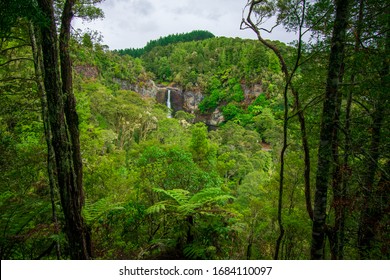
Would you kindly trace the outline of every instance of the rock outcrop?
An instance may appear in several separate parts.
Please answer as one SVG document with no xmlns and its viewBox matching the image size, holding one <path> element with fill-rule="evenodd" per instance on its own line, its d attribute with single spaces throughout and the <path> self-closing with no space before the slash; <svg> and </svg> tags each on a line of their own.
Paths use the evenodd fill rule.
<svg viewBox="0 0 390 280">
<path fill-rule="evenodd" d="M 201 114 L 198 107 L 205 95 L 199 90 L 184 90 L 179 87 L 169 86 L 157 85 L 151 80 L 142 83 L 132 84 L 128 81 L 117 79 L 114 81 L 119 84 L 122 89 L 129 90 L 139 93 L 143 97 L 155 98 L 158 103 L 166 105 L 167 104 L 168 90 L 170 91 L 171 107 L 174 113 L 181 110 L 196 115 L 195 122 L 205 122 L 210 127 L 216 127 L 220 124 L 225 121 L 221 111 L 218 107 L 211 113 L 205 114 Z M 243 86 L 243 89 L 245 98 L 244 102 L 249 104 L 261 94 L 262 90 L 262 84 L 257 84 L 252 86 Z"/>
<path fill-rule="evenodd" d="M 204 122 L 210 127 L 216 127 L 220 124 L 225 121 L 223 114 L 219 108 L 216 108 L 212 113 L 202 114 L 199 110 L 199 105 L 204 98 L 204 95 L 200 89 L 184 90 L 182 88 L 175 86 L 168 86 L 158 85 L 152 80 L 134 82 L 127 80 L 118 78 L 114 78 L 113 80 L 122 90 L 129 90 L 139 93 L 142 97 L 155 99 L 158 103 L 166 105 L 167 104 L 168 90 L 170 91 L 170 101 L 173 114 L 178 111 L 184 111 L 195 115 L 195 122 Z M 244 99 L 243 103 L 246 107 L 254 101 L 263 91 L 262 84 L 255 84 L 250 86 L 242 85 L 242 88 L 244 92 Z M 97 79 L 99 76 L 99 72 L 97 66 L 87 65 L 79 65 L 74 66 L 74 70 L 84 78 L 91 79 Z"/>
<path fill-rule="evenodd" d="M 163 93 L 165 89 L 163 88 L 158 87 L 152 80 L 149 80 L 145 82 L 131 83 L 130 81 L 116 78 L 112 80 L 119 85 L 121 89 L 126 90 L 130 90 L 136 92 L 142 96 L 144 97 L 155 98 L 158 100 L 157 97 Z"/>
<path fill-rule="evenodd" d="M 188 112 L 192 114 L 196 114 L 198 111 L 198 107 L 199 103 L 203 100 L 204 96 L 200 91 L 184 91 L 183 94 L 183 107 L 184 111 Z"/>
<path fill-rule="evenodd" d="M 74 66 L 74 71 L 80 75 L 82 77 L 86 79 L 97 79 L 99 76 L 99 72 L 97 67 L 96 66 L 88 65 L 78 65 Z"/>
</svg>

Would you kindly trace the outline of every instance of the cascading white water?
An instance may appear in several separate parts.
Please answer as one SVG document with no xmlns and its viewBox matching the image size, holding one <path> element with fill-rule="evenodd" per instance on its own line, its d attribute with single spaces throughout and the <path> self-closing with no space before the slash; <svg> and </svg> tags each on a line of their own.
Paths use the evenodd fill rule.
<svg viewBox="0 0 390 280">
<path fill-rule="evenodd" d="M 171 92 L 169 88 L 167 91 L 167 105 L 166 105 L 168 108 L 168 118 L 171 118 L 172 117 L 171 102 L 170 94 Z"/>
</svg>

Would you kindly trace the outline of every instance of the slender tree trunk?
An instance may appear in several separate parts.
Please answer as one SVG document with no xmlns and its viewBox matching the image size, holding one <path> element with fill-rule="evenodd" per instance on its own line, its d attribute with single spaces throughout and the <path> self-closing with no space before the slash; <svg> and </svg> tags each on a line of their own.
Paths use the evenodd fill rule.
<svg viewBox="0 0 390 280">
<path fill-rule="evenodd" d="M 383 118 L 383 111 L 375 110 L 373 119 L 372 132 L 370 150 L 364 160 L 367 164 L 367 168 L 363 186 L 363 202 L 359 227 L 358 238 L 359 255 L 361 259 L 370 259 L 370 253 L 375 235 L 375 230 L 380 220 L 380 205 L 378 205 L 378 199 L 376 196 L 377 193 L 375 183 L 375 177 L 377 170 L 379 155 L 379 150 L 381 135 L 381 129 Z"/>
<path fill-rule="evenodd" d="M 370 253 L 373 243 L 376 229 L 383 215 L 381 208 L 379 196 L 380 196 L 379 187 L 375 185 L 375 179 L 378 168 L 380 154 L 381 136 L 381 131 L 388 104 L 389 103 L 388 90 L 390 86 L 389 80 L 390 66 L 389 60 L 390 52 L 390 26 L 389 7 L 387 7 L 387 30 L 385 40 L 384 57 L 380 74 L 381 82 L 379 94 L 372 116 L 371 135 L 370 148 L 366 155 L 365 160 L 367 168 L 365 174 L 362 189 L 363 196 L 362 201 L 364 201 L 362 209 L 358 235 L 358 244 L 359 254 L 361 259 L 370 259 Z"/>
<path fill-rule="evenodd" d="M 375 230 L 381 218 L 381 207 L 377 196 L 378 192 L 375 185 L 375 178 L 378 167 L 378 161 L 380 156 L 381 132 L 384 116 L 385 107 L 384 106 L 386 97 L 384 95 L 382 99 L 378 100 L 377 107 L 373 113 L 371 142 L 370 145 L 370 150 L 368 151 L 364 161 L 366 162 L 367 166 L 364 179 L 364 183 L 362 187 L 363 193 L 362 201 L 363 201 L 360 224 L 359 225 L 358 242 L 359 254 L 361 259 L 370 259 L 370 252 L 375 235 Z"/>
<path fill-rule="evenodd" d="M 40 39 L 38 35 L 40 33 L 32 23 L 30 25 L 30 38 L 31 42 L 34 61 L 34 65 L 38 91 L 41 98 L 42 117 L 44 126 L 44 133 L 48 151 L 47 158 L 47 167 L 49 182 L 50 194 L 52 210 L 52 220 L 54 224 L 56 234 L 59 235 L 59 227 L 56 210 L 55 195 L 55 191 L 58 187 L 55 177 L 56 179 L 55 169 L 56 171 L 55 158 L 53 148 L 51 142 L 51 133 L 48 112 L 46 96 L 43 79 L 43 75 L 44 70 L 42 58 L 42 51 L 40 43 Z M 61 259 L 60 245 L 58 241 L 55 242 L 55 247 L 57 259 Z"/>
<path fill-rule="evenodd" d="M 194 219 L 192 215 L 188 216 L 187 215 L 186 219 L 188 227 L 187 230 L 187 238 L 186 243 L 189 244 L 193 243 L 194 239 L 193 231 L 194 223 Z"/>
<path fill-rule="evenodd" d="M 83 180 L 82 163 L 79 133 L 79 124 L 78 115 L 76 109 L 76 100 L 73 92 L 72 63 L 70 55 L 70 46 L 69 46 L 71 27 L 71 22 L 73 18 L 73 10 L 76 0 L 68 0 L 65 2 L 61 20 L 61 24 L 59 45 L 61 70 L 62 90 L 65 97 L 64 108 L 66 119 L 67 128 L 69 132 L 69 136 L 71 141 L 71 151 L 73 163 L 73 170 L 75 178 L 75 187 L 74 192 L 75 202 L 75 208 L 81 210 L 84 204 Z M 91 256 L 90 232 L 84 222 L 82 216 L 76 215 L 74 223 L 80 226 L 85 234 L 85 240 L 81 246 L 85 246 L 89 256 Z"/>
<path fill-rule="evenodd" d="M 287 142 L 288 120 L 288 84 L 286 83 L 284 91 L 284 114 L 283 137 L 283 144 L 281 154 L 281 161 L 279 182 L 279 186 L 278 209 L 278 214 L 277 219 L 279 226 L 279 230 L 280 232 L 276 242 L 276 246 L 275 250 L 274 259 L 277 260 L 279 259 L 279 254 L 281 243 L 285 234 L 285 230 L 282 221 L 283 192 L 284 186 L 284 178 L 285 156 L 285 152 L 287 148 Z"/>
<path fill-rule="evenodd" d="M 304 151 L 304 162 L 305 166 L 304 173 L 306 207 L 310 218 L 313 219 L 313 212 L 311 202 L 310 173 L 310 153 L 306 129 L 305 119 L 298 93 L 292 85 L 292 80 L 297 69 L 298 69 L 302 53 L 302 30 L 304 22 L 306 10 L 306 1 L 302 1 L 302 13 L 299 25 L 299 38 L 298 43 L 297 56 L 293 70 L 289 73 L 287 65 L 281 53 L 277 47 L 266 40 L 261 36 L 259 27 L 252 21 L 251 17 L 254 9 L 257 4 L 261 3 L 261 1 L 253 1 L 248 1 L 249 10 L 247 18 L 242 20 L 241 29 L 244 24 L 255 32 L 259 41 L 268 48 L 273 51 L 278 58 L 281 65 L 281 69 L 285 77 L 284 102 L 284 111 L 283 145 L 281 153 L 281 162 L 279 188 L 278 211 L 278 222 L 280 230 L 279 236 L 276 242 L 276 246 L 274 259 L 278 259 L 280 247 L 285 231 L 282 222 L 282 200 L 284 184 L 284 159 L 287 146 L 288 114 L 288 89 L 290 88 L 293 96 L 300 125 L 302 146 Z"/>
<path fill-rule="evenodd" d="M 336 15 L 334 23 L 329 61 L 327 83 L 323 108 L 320 135 L 320 141 L 318 153 L 318 162 L 316 180 L 316 187 L 315 196 L 312 234 L 311 255 L 311 259 L 324 259 L 323 251 L 326 228 L 325 219 L 326 221 L 326 213 L 328 189 L 330 178 L 330 172 L 332 160 L 332 151 L 335 132 L 335 115 L 339 107 L 338 88 L 340 73 L 343 60 L 343 55 L 345 44 L 345 39 L 348 20 L 348 14 L 349 0 L 336 0 Z"/>
<path fill-rule="evenodd" d="M 342 100 L 342 93 L 338 90 L 336 100 L 336 108 L 333 121 L 332 144 L 332 158 L 333 162 L 332 167 L 333 170 L 332 175 L 333 203 L 333 205 L 335 212 L 335 223 L 333 227 L 329 226 L 328 231 L 330 246 L 331 259 L 336 260 L 338 257 L 339 241 L 339 237 L 338 233 L 340 226 L 341 218 L 341 214 L 343 207 L 341 199 L 341 168 L 339 154 L 339 136 L 340 116 Z M 342 63 L 339 78 L 339 82 L 342 83 L 344 72 L 345 63 Z"/>
<path fill-rule="evenodd" d="M 53 4 L 53 0 L 38 0 L 38 4 L 43 14 L 48 19 L 47 24 L 43 24 L 41 28 L 44 71 L 44 82 L 47 95 L 48 110 L 50 126 L 52 131 L 52 143 L 56 160 L 58 186 L 60 193 L 61 203 L 65 219 L 65 231 L 67 235 L 72 259 L 90 259 L 90 242 L 87 230 L 81 213 L 83 202 L 82 190 L 77 182 L 79 181 L 73 160 L 73 154 L 72 139 L 68 139 L 72 131 L 68 129 L 70 120 L 66 120 L 65 111 L 64 96 L 62 92 L 61 79 L 58 55 L 57 40 L 57 34 L 54 16 Z M 62 71 L 70 71 L 66 69 Z"/>
<path fill-rule="evenodd" d="M 310 180 L 311 166 L 310 153 L 306 128 L 306 123 L 304 115 L 301 104 L 299 101 L 298 94 L 296 94 L 296 105 L 298 112 L 299 110 L 298 117 L 301 128 L 301 137 L 302 145 L 304 152 L 304 173 L 305 191 L 305 195 L 306 209 L 310 219 L 313 220 L 313 210 L 311 194 L 311 185 Z"/>
<path fill-rule="evenodd" d="M 251 233 L 249 237 L 248 242 L 246 253 L 246 258 L 247 260 L 251 260 L 252 254 L 253 238 L 253 231 L 251 231 Z"/>
<path fill-rule="evenodd" d="M 353 94 L 353 89 L 349 89 L 347 97 L 345 123 L 344 129 L 345 133 L 345 143 L 344 150 L 343 163 L 340 171 L 341 181 L 340 191 L 339 206 L 339 210 L 335 209 L 336 213 L 336 220 L 338 220 L 338 224 L 335 225 L 335 230 L 338 231 L 338 238 L 337 259 L 341 260 L 344 259 L 345 231 L 345 227 L 346 211 L 347 203 L 346 203 L 348 191 L 348 184 L 351 174 L 349 164 L 349 158 L 351 154 L 351 114 Z M 363 16 L 364 4 L 364 0 L 359 0 L 359 12 L 357 21 L 355 29 L 355 39 L 354 52 L 356 56 L 360 49 L 360 39 L 362 31 Z M 350 78 L 351 85 L 354 85 L 356 78 L 356 63 L 354 63 L 353 72 Z"/>
<path fill-rule="evenodd" d="M 65 112 L 69 133 L 72 143 L 72 151 L 74 170 L 76 177 L 76 182 L 79 194 L 81 204 L 83 204 L 84 200 L 82 185 L 82 162 L 80 148 L 79 133 L 78 124 L 79 126 L 78 115 L 76 109 L 76 100 L 73 91 L 72 68 L 69 48 L 71 21 L 73 17 L 73 7 L 75 3 L 75 0 L 66 0 L 62 16 L 61 25 L 59 46 L 60 50 L 61 74 L 62 82 L 62 90 L 65 97 Z"/>
</svg>

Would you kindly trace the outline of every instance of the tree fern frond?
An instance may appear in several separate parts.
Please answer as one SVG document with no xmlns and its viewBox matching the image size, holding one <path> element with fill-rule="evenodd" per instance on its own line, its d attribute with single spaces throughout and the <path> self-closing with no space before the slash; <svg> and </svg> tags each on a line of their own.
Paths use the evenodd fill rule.
<svg viewBox="0 0 390 280">
<path fill-rule="evenodd" d="M 103 215 L 108 212 L 115 210 L 124 210 L 125 208 L 121 206 L 120 207 L 120 203 L 113 203 L 107 198 L 103 198 L 93 203 L 88 199 L 85 200 L 85 204 L 83 210 L 83 215 L 87 223 L 90 224 L 94 222 Z"/>
<path fill-rule="evenodd" d="M 211 202 L 218 202 L 225 201 L 229 199 L 234 199 L 234 197 L 229 195 L 228 195 L 219 188 L 205 188 L 200 191 L 194 195 L 193 195 L 189 201 L 189 203 L 194 204 L 198 203 L 203 204 L 205 204 Z"/>
<path fill-rule="evenodd" d="M 186 216 L 194 213 L 198 208 L 202 207 L 202 204 L 200 203 L 189 203 L 182 205 L 178 207 L 177 206 L 177 211 L 183 215 L 184 216 Z"/>
<path fill-rule="evenodd" d="M 0 207 L 1 207 L 5 204 L 6 204 L 9 199 L 15 196 L 15 194 L 10 191 L 7 191 L 0 193 Z"/>
<path fill-rule="evenodd" d="M 205 250 L 204 246 L 200 246 L 196 244 L 188 244 L 183 250 L 184 256 L 188 259 L 205 259 Z"/>
<path fill-rule="evenodd" d="M 153 205 L 146 209 L 145 213 L 148 214 L 156 214 L 166 210 L 166 208 L 168 205 L 168 201 L 162 201 Z"/>
<path fill-rule="evenodd" d="M 156 192 L 163 193 L 171 198 L 176 201 L 177 204 L 182 205 L 185 203 L 187 203 L 189 199 L 188 197 L 190 192 L 182 189 L 180 189 L 164 190 L 159 188 L 155 188 L 154 191 Z"/>
</svg>

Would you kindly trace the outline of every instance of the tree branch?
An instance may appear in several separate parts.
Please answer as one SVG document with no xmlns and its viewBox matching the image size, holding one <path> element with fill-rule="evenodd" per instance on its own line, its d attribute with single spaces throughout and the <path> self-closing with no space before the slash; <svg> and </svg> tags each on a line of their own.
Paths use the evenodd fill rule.
<svg viewBox="0 0 390 280">
<path fill-rule="evenodd" d="M 0 67 L 2 67 L 13 62 L 24 60 L 26 60 L 32 62 L 34 61 L 30 58 L 26 58 L 22 57 L 20 58 L 18 58 L 12 59 L 4 63 L 0 64 Z"/>
</svg>

